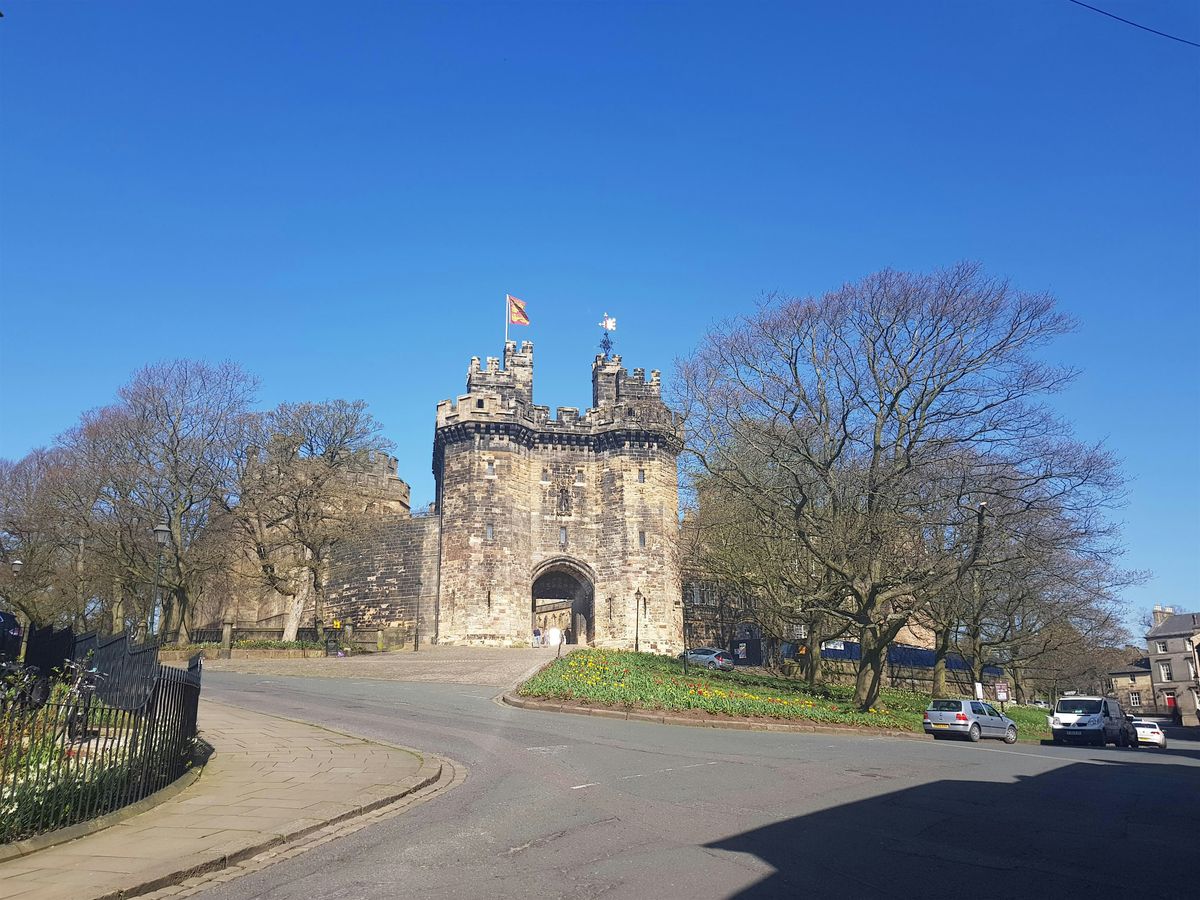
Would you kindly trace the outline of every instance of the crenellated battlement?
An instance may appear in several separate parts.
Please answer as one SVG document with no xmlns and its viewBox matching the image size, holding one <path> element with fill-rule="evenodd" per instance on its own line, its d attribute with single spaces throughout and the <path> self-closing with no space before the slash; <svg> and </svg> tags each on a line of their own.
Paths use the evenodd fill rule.
<svg viewBox="0 0 1200 900">
<path fill-rule="evenodd" d="M 533 376 L 533 342 L 525 341 L 519 347 L 515 341 L 509 341 L 505 344 L 503 368 L 499 357 L 487 357 L 485 366 L 480 364 L 480 357 L 472 357 L 466 384 L 468 394 L 491 394 L 503 400 L 532 404 Z"/>
<path fill-rule="evenodd" d="M 647 381 L 645 368 L 634 368 L 631 374 L 621 366 L 621 355 L 606 356 L 599 353 L 595 358 L 592 369 L 593 397 L 593 408 L 619 405 L 623 403 L 661 402 L 661 374 L 659 370 L 652 370 Z"/>
<path fill-rule="evenodd" d="M 472 357 L 467 379 L 467 393 L 437 403 L 437 429 L 470 422 L 499 424 L 507 423 L 539 431 L 544 429 L 555 432 L 576 430 L 581 434 L 592 434 L 615 427 L 654 428 L 682 437 L 680 417 L 665 406 L 661 398 L 661 373 L 657 370 L 633 369 L 631 373 L 621 366 L 621 357 L 597 355 L 593 364 L 593 405 L 583 413 L 576 407 L 557 407 L 552 418 L 549 406 L 532 404 L 533 374 L 533 344 L 527 341 L 519 346 L 511 341 L 506 345 L 503 369 L 498 358 L 489 356 L 483 364 L 479 357 Z"/>
</svg>

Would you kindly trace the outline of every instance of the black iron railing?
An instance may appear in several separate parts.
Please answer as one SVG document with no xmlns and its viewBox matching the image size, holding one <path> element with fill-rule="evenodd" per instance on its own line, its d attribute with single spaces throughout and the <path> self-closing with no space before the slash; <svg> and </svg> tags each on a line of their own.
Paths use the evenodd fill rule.
<svg viewBox="0 0 1200 900">
<path fill-rule="evenodd" d="M 132 690 L 103 677 L 99 682 L 108 689 L 80 696 L 58 686 L 50 700 L 40 707 L 9 698 L 0 699 L 0 843 L 7 843 L 91 819 L 137 801 L 162 788 L 184 774 L 196 758 L 197 713 L 200 690 L 200 657 L 194 657 L 187 671 L 156 664 L 147 691 L 138 690 L 145 684 L 144 663 L 124 668 L 137 678 Z M 141 694 L 139 705 L 120 704 Z"/>
</svg>

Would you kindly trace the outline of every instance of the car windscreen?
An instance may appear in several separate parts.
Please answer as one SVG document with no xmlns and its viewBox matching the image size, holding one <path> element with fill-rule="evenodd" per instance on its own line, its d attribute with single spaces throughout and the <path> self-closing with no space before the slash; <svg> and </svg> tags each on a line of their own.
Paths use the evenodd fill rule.
<svg viewBox="0 0 1200 900">
<path fill-rule="evenodd" d="M 943 712 L 956 712 L 961 711 L 961 701 L 955 700 L 934 700 L 930 702 L 929 710 Z"/>
<path fill-rule="evenodd" d="M 1158 727 L 1156 723 L 1145 721 L 1135 721 L 1133 724 L 1136 729 L 1154 730 Z"/>
<path fill-rule="evenodd" d="M 1055 711 L 1060 714 L 1091 715 L 1100 713 L 1102 700 L 1086 700 L 1060 699 L 1057 704 Z"/>
</svg>

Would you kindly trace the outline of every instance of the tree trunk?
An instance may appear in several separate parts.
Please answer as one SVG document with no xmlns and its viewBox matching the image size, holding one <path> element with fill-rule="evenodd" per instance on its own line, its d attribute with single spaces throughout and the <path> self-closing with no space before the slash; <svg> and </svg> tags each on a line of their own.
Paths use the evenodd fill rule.
<svg viewBox="0 0 1200 900">
<path fill-rule="evenodd" d="M 820 676 L 820 642 L 817 629 L 814 622 L 807 629 L 805 661 L 805 677 L 808 687 L 813 688 L 818 684 Z"/>
<path fill-rule="evenodd" d="M 125 631 L 125 610 L 123 584 L 119 577 L 114 577 L 112 581 L 112 604 L 111 608 L 112 620 L 111 634 L 119 634 Z"/>
<path fill-rule="evenodd" d="M 310 587 L 307 577 L 301 581 L 300 589 L 286 601 L 284 627 L 282 638 L 285 641 L 295 641 L 308 603 L 308 598 L 310 591 Z"/>
<path fill-rule="evenodd" d="M 950 644 L 950 629 L 941 626 L 935 632 L 935 657 L 933 669 L 932 697 L 943 697 L 947 695 L 946 667 Z"/>
<path fill-rule="evenodd" d="M 969 657 L 967 661 L 970 669 L 972 683 L 982 683 L 983 677 L 983 659 L 982 636 L 977 630 L 969 635 Z"/>
<path fill-rule="evenodd" d="M 866 711 L 875 705 L 881 688 L 883 669 L 887 644 L 872 636 L 868 647 L 867 629 L 864 629 L 861 644 L 861 656 L 856 677 L 854 701 L 859 710 Z"/>
</svg>

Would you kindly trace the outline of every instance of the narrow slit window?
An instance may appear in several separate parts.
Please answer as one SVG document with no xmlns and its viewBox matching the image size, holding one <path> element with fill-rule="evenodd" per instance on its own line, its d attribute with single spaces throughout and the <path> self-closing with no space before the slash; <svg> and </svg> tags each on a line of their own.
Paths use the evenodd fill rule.
<svg viewBox="0 0 1200 900">
<path fill-rule="evenodd" d="M 494 461 L 489 460 L 487 463 L 487 473 L 490 477 L 495 475 L 495 465 Z"/>
<path fill-rule="evenodd" d="M 494 538 L 494 527 L 493 523 L 486 523 L 485 528 L 485 539 L 491 542 Z"/>
<path fill-rule="evenodd" d="M 645 468 L 639 468 L 638 471 L 637 480 L 640 484 L 645 482 Z"/>
<path fill-rule="evenodd" d="M 564 526 L 560 526 L 559 531 L 559 540 L 560 546 L 566 547 L 567 542 L 567 528 Z"/>
<path fill-rule="evenodd" d="M 476 402 L 476 409 L 484 409 L 485 405 L 485 401 L 482 399 L 478 399 Z"/>
<path fill-rule="evenodd" d="M 576 471 L 575 484 L 584 484 L 584 473 L 582 469 Z"/>
<path fill-rule="evenodd" d="M 638 531 L 638 539 L 639 547 L 643 549 L 646 547 L 646 535 L 645 531 Z"/>
</svg>

